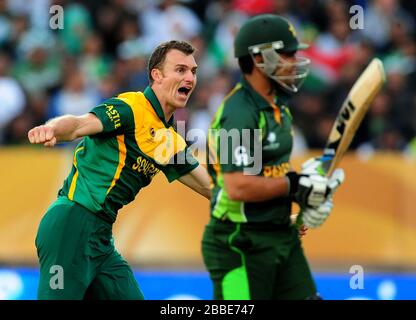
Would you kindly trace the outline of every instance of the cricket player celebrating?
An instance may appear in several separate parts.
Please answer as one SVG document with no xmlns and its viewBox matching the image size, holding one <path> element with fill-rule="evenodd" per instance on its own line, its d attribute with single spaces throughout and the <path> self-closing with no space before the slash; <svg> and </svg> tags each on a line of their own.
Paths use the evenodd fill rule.
<svg viewBox="0 0 416 320">
<path fill-rule="evenodd" d="M 294 27 L 284 18 L 269 14 L 252 17 L 240 29 L 234 42 L 234 52 L 243 75 L 241 80 L 224 100 L 210 126 L 208 170 L 213 182 L 211 202 L 211 218 L 203 234 L 202 247 L 204 261 L 214 285 L 214 299 L 317 299 L 319 296 L 300 242 L 297 229 L 290 221 L 292 201 L 297 201 L 303 209 L 303 220 L 306 226 L 313 228 L 320 226 L 327 218 L 332 208 L 332 192 L 343 181 L 342 170 L 328 179 L 319 174 L 320 160 L 312 159 L 305 163 L 300 174 L 293 172 L 289 163 L 293 143 L 292 130 L 292 118 L 288 106 L 288 98 L 298 91 L 308 72 L 309 59 L 297 57 L 296 52 L 308 46 L 298 42 Z M 250 156 L 261 157 L 261 167 L 257 174 L 248 174 L 255 160 L 249 162 Z M 239 131 L 241 138 L 235 146 L 221 134 Z M 250 136 L 244 140 L 244 132 L 250 128 Z M 254 135 L 255 129 L 261 129 L 261 136 Z M 257 152 L 256 143 L 262 148 Z"/>
<path fill-rule="evenodd" d="M 80 116 L 65 115 L 51 120 L 44 125 L 31 129 L 28 134 L 30 142 L 51 147 L 60 142 L 83 138 L 75 149 L 72 169 L 59 192 L 57 200 L 50 206 L 40 223 L 36 239 L 36 246 L 40 264 L 40 280 L 38 290 L 38 299 L 143 299 L 143 295 L 128 264 L 115 249 L 112 236 L 112 225 L 116 219 L 118 210 L 133 200 L 140 189 L 148 185 L 156 174 L 162 170 L 170 182 L 177 179 L 205 197 L 210 198 L 210 180 L 205 168 L 201 167 L 195 159 L 186 154 L 188 149 L 184 140 L 173 128 L 173 114 L 176 109 L 184 108 L 197 82 L 196 74 L 197 66 L 193 56 L 194 48 L 186 42 L 171 41 L 159 45 L 150 56 L 148 67 L 150 86 L 143 92 L 127 92 L 105 101 L 87 114 Z M 51 268 L 58 265 L 64 269 L 64 287 L 57 289 L 50 286 Z"/>
</svg>

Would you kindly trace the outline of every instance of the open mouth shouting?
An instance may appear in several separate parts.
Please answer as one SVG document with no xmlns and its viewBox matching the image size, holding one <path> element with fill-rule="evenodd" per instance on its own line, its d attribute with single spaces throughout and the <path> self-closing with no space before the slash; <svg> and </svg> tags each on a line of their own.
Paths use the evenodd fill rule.
<svg viewBox="0 0 416 320">
<path fill-rule="evenodd" d="M 190 86 L 181 86 L 180 88 L 179 86 L 178 92 L 179 96 L 184 99 L 187 99 L 189 96 L 192 90 L 192 87 Z"/>
</svg>

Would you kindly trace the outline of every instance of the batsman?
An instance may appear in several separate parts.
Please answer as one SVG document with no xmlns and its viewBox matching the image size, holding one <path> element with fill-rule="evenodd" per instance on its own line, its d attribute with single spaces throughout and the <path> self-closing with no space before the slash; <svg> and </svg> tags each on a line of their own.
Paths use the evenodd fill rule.
<svg viewBox="0 0 416 320">
<path fill-rule="evenodd" d="M 211 125 L 209 139 L 208 170 L 213 182 L 211 202 L 211 218 L 205 229 L 202 242 L 202 249 L 204 261 L 213 282 L 215 299 L 320 299 L 312 274 L 301 245 L 298 228 L 291 222 L 292 202 L 296 201 L 302 209 L 304 227 L 318 228 L 329 216 L 333 206 L 332 196 L 335 190 L 344 180 L 343 169 L 338 169 L 328 178 L 321 171 L 321 162 L 317 157 L 304 163 L 300 173 L 295 173 L 289 164 L 293 142 L 292 117 L 288 106 L 290 98 L 297 93 L 308 73 L 310 60 L 296 56 L 297 52 L 308 47 L 298 41 L 295 29 L 289 21 L 279 16 L 268 14 L 253 17 L 242 26 L 235 38 L 234 53 L 242 73 L 241 80 L 222 102 Z M 261 157 L 261 169 L 253 173 L 253 157 Z M 223 133 L 239 132 L 241 139 L 233 144 L 231 134 L 224 138 Z M 248 128 L 250 135 L 244 135 Z M 260 136 L 254 133 L 260 129 Z"/>
</svg>

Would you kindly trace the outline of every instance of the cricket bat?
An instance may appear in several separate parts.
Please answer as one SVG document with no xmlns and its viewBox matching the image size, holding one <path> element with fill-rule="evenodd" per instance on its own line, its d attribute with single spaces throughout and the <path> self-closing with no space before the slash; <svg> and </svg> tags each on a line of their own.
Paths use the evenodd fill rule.
<svg viewBox="0 0 416 320">
<path fill-rule="evenodd" d="M 368 109 L 371 103 L 385 82 L 385 74 L 383 64 L 378 58 L 374 58 L 369 64 L 356 81 L 344 101 L 332 128 L 321 158 L 322 163 L 321 168 L 325 176 L 330 177 L 348 148 Z M 297 215 L 296 223 L 299 228 L 303 224 L 302 219 L 302 211 Z"/>
<path fill-rule="evenodd" d="M 326 176 L 330 176 L 339 163 L 344 154 L 348 149 L 350 144 L 366 113 L 371 103 L 385 82 L 385 74 L 382 62 L 377 58 L 373 58 L 369 64 L 356 81 L 347 96 L 337 116 L 334 124 L 332 128 L 323 153 L 322 159 L 322 167 Z"/>
</svg>

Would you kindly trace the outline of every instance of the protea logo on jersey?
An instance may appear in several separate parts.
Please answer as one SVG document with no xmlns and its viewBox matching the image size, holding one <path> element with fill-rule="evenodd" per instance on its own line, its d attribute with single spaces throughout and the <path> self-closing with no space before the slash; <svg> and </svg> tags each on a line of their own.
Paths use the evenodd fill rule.
<svg viewBox="0 0 416 320">
<path fill-rule="evenodd" d="M 136 171 L 143 174 L 147 177 L 151 179 L 161 170 L 154 166 L 154 164 L 149 161 L 145 158 L 141 156 L 140 155 L 137 159 L 135 164 L 133 164 L 132 168 Z"/>
<path fill-rule="evenodd" d="M 121 126 L 121 120 L 119 112 L 111 105 L 106 105 L 106 113 L 111 122 L 114 124 L 114 129 L 116 129 Z"/>
</svg>

